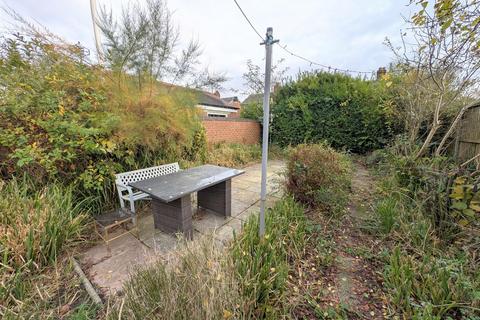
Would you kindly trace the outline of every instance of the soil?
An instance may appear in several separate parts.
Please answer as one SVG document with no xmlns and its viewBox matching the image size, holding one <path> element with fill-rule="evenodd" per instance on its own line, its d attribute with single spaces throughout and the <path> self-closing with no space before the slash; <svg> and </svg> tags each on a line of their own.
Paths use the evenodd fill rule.
<svg viewBox="0 0 480 320">
<path fill-rule="evenodd" d="M 359 161 L 355 161 L 350 200 L 345 213 L 342 217 L 328 217 L 315 211 L 308 213 L 318 229 L 310 240 L 304 256 L 300 261 L 296 262 L 295 269 L 289 276 L 289 284 L 296 294 L 291 300 L 293 318 L 301 319 L 384 319 L 386 314 L 386 299 L 382 287 L 382 264 L 379 260 L 381 244 L 362 229 L 371 206 L 375 189 L 375 182 L 366 167 Z"/>
</svg>

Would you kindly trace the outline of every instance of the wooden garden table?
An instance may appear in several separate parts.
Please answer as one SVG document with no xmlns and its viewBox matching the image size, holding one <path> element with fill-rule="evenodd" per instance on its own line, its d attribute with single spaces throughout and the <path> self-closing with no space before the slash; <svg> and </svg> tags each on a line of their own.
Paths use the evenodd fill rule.
<svg viewBox="0 0 480 320">
<path fill-rule="evenodd" d="M 191 199 L 191 194 L 197 191 L 198 206 L 208 210 L 213 211 L 226 217 L 231 216 L 231 179 L 245 172 L 241 170 L 234 169 L 212 165 L 203 165 L 197 167 L 132 183 L 129 185 L 134 188 L 144 192 L 150 195 L 152 199 L 152 210 L 155 228 L 168 233 L 183 233 L 187 238 L 192 238 L 193 234 Z"/>
</svg>

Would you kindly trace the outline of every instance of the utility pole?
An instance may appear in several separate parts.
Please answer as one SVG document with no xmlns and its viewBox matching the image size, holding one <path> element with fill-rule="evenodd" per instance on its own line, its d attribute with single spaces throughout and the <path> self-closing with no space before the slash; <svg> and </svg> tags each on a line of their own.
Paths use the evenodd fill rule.
<svg viewBox="0 0 480 320">
<path fill-rule="evenodd" d="M 266 53 L 265 80 L 264 86 L 263 109 L 263 123 L 262 146 L 262 167 L 261 188 L 259 232 L 261 238 L 265 233 L 265 215 L 266 193 L 267 169 L 269 134 L 269 120 L 270 112 L 269 108 L 271 83 L 271 71 L 272 49 L 273 44 L 277 43 L 280 40 L 273 40 L 273 28 L 269 27 L 267 29 L 265 41 L 260 44 L 265 45 Z"/>
<path fill-rule="evenodd" d="M 103 56 L 100 37 L 100 31 L 98 25 L 97 9 L 96 4 L 96 0 L 90 0 L 90 6 L 93 25 L 94 35 L 97 54 L 98 62 L 101 63 L 103 62 Z"/>
</svg>

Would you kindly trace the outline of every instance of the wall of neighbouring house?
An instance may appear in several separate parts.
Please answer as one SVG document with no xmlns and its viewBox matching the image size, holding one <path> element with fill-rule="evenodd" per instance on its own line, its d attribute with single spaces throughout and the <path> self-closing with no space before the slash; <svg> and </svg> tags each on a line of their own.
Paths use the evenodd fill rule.
<svg viewBox="0 0 480 320">
<path fill-rule="evenodd" d="M 237 119 L 227 118 L 203 118 L 203 124 L 206 131 L 207 143 L 227 142 L 234 143 L 255 144 L 260 142 L 260 137 L 261 127 L 259 122 L 254 120 L 235 118 Z"/>
</svg>

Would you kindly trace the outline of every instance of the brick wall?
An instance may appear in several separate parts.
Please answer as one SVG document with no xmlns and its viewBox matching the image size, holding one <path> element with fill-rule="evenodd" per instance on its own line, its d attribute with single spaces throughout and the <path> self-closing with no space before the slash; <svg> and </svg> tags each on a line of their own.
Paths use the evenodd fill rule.
<svg viewBox="0 0 480 320">
<path fill-rule="evenodd" d="M 258 121 L 246 119 L 218 118 L 203 118 L 203 124 L 206 130 L 207 142 L 209 143 L 224 142 L 232 142 L 248 144 L 255 144 L 260 142 L 260 124 Z"/>
</svg>

